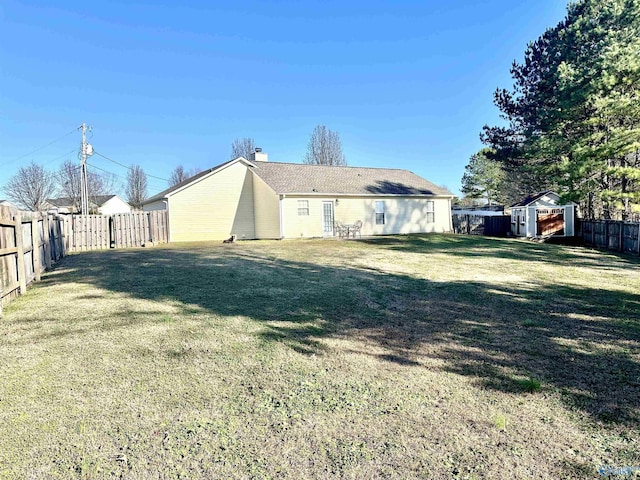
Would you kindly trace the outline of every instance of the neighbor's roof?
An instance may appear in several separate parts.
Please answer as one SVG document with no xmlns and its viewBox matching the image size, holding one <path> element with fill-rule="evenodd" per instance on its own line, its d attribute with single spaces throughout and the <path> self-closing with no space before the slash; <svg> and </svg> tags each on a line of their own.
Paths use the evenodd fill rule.
<svg viewBox="0 0 640 480">
<path fill-rule="evenodd" d="M 236 161 L 243 161 L 278 194 L 297 194 L 392 195 L 438 195 L 453 196 L 447 190 L 434 184 L 407 170 L 378 168 L 326 166 L 275 162 L 249 162 L 241 158 L 228 161 L 197 174 L 176 185 L 165 190 L 145 200 L 145 204 L 161 200 L 192 183 Z"/>
<path fill-rule="evenodd" d="M 55 207 L 66 207 L 74 205 L 75 202 L 78 202 L 79 199 L 74 199 L 70 197 L 61 197 L 54 199 L 47 199 L 46 202 Z M 105 204 L 109 200 L 117 196 L 115 195 L 100 195 L 98 196 L 94 196 L 90 198 L 91 203 L 99 207 Z"/>
<path fill-rule="evenodd" d="M 446 189 L 442 188 L 407 170 L 380 168 L 354 167 L 345 167 L 269 162 L 256 162 L 255 173 L 261 178 L 278 194 L 332 194 L 367 195 L 452 195 Z"/>
<path fill-rule="evenodd" d="M 528 196 L 519 202 L 510 206 L 513 207 L 520 207 L 527 206 L 539 200 L 545 196 L 550 195 L 557 197 L 559 197 L 558 194 L 552 191 L 544 191 L 537 193 L 528 195 Z"/>
</svg>

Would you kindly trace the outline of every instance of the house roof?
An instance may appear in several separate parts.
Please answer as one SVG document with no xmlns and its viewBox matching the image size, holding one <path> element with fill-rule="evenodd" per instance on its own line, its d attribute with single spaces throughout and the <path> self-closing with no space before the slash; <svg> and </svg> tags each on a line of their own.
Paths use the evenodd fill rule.
<svg viewBox="0 0 640 480">
<path fill-rule="evenodd" d="M 255 173 L 262 179 L 278 194 L 335 194 L 358 195 L 452 195 L 446 189 L 442 188 L 407 170 L 397 169 L 357 167 L 346 167 L 270 162 L 256 162 Z"/>
<path fill-rule="evenodd" d="M 46 202 L 55 207 L 69 207 L 74 205 L 78 200 L 70 197 L 61 197 L 54 199 L 47 199 Z M 94 196 L 90 197 L 91 203 L 98 207 L 100 207 L 108 201 L 118 195 L 113 194 L 111 195 L 102 195 Z"/>
<path fill-rule="evenodd" d="M 278 194 L 305 194 L 314 195 L 318 194 L 369 195 L 439 195 L 452 196 L 450 192 L 407 170 L 397 169 L 313 165 L 275 162 L 259 162 L 251 163 L 241 158 L 226 162 L 196 175 L 147 199 L 145 204 L 160 200 L 196 181 L 236 161 L 245 161 L 261 179 Z"/>
<path fill-rule="evenodd" d="M 528 196 L 519 202 L 510 206 L 513 207 L 520 207 L 527 206 L 541 199 L 546 196 L 551 195 L 559 198 L 558 194 L 552 191 L 545 191 L 537 193 L 528 195 Z"/>
</svg>

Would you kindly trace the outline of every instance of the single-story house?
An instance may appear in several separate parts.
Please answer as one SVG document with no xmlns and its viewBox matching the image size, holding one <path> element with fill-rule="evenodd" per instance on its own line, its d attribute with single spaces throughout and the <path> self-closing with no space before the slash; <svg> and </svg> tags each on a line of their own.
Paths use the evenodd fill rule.
<svg viewBox="0 0 640 480">
<path fill-rule="evenodd" d="M 362 223 L 360 231 L 362 236 L 372 235 L 451 231 L 451 193 L 407 170 L 377 168 L 345 167 L 269 162 L 266 154 L 257 148 L 250 161 L 240 157 L 202 172 L 146 200 L 142 210 L 167 210 L 171 242 L 225 239 L 235 234 L 238 239 L 270 239 L 328 237 L 336 235 L 336 223 L 351 224 Z"/>
<path fill-rule="evenodd" d="M 97 195 L 89 198 L 89 207 L 92 213 L 107 215 L 125 213 L 131 213 L 133 207 L 116 195 Z M 59 198 L 46 200 L 49 213 L 64 214 L 76 214 L 80 213 L 80 200 L 69 197 L 63 197 Z"/>
<path fill-rule="evenodd" d="M 19 208 L 14 204 L 8 200 L 0 200 L 0 206 L 3 206 L 17 210 L 19 210 Z"/>
<path fill-rule="evenodd" d="M 511 224 L 513 236 L 532 237 L 560 236 L 569 237 L 574 237 L 576 204 L 572 202 L 561 204 L 559 195 L 551 190 L 530 195 L 521 201 L 511 206 Z"/>
</svg>

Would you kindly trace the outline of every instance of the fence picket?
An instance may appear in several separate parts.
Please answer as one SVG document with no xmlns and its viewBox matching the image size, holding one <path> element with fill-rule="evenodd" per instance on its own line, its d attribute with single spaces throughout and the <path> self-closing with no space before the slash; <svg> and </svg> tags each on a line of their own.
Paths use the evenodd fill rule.
<svg viewBox="0 0 640 480">
<path fill-rule="evenodd" d="M 95 215 L 79 215 L 57 216 L 19 211 L 5 207 L 0 207 L 0 264 L 2 273 L 0 277 L 0 317 L 2 313 L 2 301 L 7 301 L 18 292 L 23 295 L 31 281 L 40 281 L 42 272 L 50 268 L 52 264 L 71 252 L 140 246 L 164 243 L 168 241 L 166 212 L 141 212 L 130 214 L 118 214 L 109 216 Z"/>
</svg>

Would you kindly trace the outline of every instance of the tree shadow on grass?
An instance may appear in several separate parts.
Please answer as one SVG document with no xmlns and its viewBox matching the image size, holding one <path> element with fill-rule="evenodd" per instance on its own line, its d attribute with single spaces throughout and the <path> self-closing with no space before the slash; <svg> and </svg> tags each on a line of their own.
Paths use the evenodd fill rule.
<svg viewBox="0 0 640 480">
<path fill-rule="evenodd" d="M 567 246 L 555 244 L 548 244 L 513 238 L 509 239 L 464 235 L 413 235 L 408 235 L 367 238 L 359 241 L 370 245 L 395 251 L 429 254 L 445 253 L 449 255 L 467 257 L 486 257 L 510 260 L 542 262 L 570 262 L 573 267 L 587 267 L 597 270 L 626 269 L 640 266 L 640 257 L 611 251 L 596 250 L 584 247 Z"/>
<path fill-rule="evenodd" d="M 243 246 L 184 249 L 164 248 L 87 253 L 67 257 L 58 272 L 47 275 L 41 285 L 76 282 L 146 300 L 179 302 L 185 313 L 197 309 L 224 317 L 244 316 L 262 323 L 261 340 L 282 343 L 303 354 L 324 353 L 326 338 L 357 339 L 363 353 L 410 368 L 425 365 L 430 357 L 440 360 L 444 370 L 472 378 L 483 388 L 525 394 L 536 381 L 544 388 L 557 388 L 565 403 L 602 421 L 638 425 L 640 398 L 640 365 L 637 358 L 640 339 L 640 295 L 607 289 L 578 288 L 565 285 L 541 284 L 534 288 L 474 281 L 433 282 L 420 278 L 346 266 L 328 266 L 318 263 L 284 260 L 249 245 Z M 124 311 L 118 317 L 95 328 L 117 328 L 130 322 L 130 312 Z M 395 245 L 390 239 L 380 245 Z M 418 243 L 410 248 L 420 251 Z"/>
</svg>

